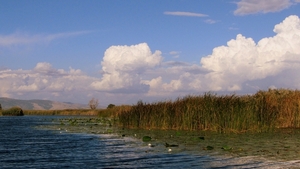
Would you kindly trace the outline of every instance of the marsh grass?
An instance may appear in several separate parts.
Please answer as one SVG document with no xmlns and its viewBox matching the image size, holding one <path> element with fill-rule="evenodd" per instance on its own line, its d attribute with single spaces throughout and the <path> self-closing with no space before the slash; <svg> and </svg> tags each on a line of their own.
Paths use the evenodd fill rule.
<svg viewBox="0 0 300 169">
<path fill-rule="evenodd" d="M 97 115 L 102 117 L 106 117 L 115 118 L 119 116 L 119 114 L 123 112 L 124 111 L 129 111 L 131 108 L 131 106 L 127 105 L 121 105 L 119 106 L 114 106 L 106 109 L 102 109 L 97 111 Z"/>
<path fill-rule="evenodd" d="M 16 107 L 13 107 L 9 109 L 4 110 L 0 110 L 0 113 L 4 116 L 22 116 L 24 115 L 23 111 L 20 107 L 14 106 Z"/>
<path fill-rule="evenodd" d="M 140 101 L 129 109 L 121 111 L 118 115 L 120 126 L 131 128 L 156 129 L 194 130 L 207 130 L 221 132 L 221 133 L 230 132 L 238 133 L 243 132 L 264 132 L 272 130 L 276 128 L 300 128 L 300 122 L 299 110 L 300 102 L 300 91 L 296 90 L 278 89 L 270 89 L 267 91 L 259 91 L 253 95 L 246 95 L 240 96 L 232 94 L 233 95 L 223 95 L 219 96 L 215 94 L 208 93 L 198 96 L 188 96 L 172 101 L 149 103 L 145 103 Z"/>
<path fill-rule="evenodd" d="M 83 109 L 64 109 L 62 110 L 24 110 L 24 114 L 27 115 L 94 115 L 94 116 L 98 115 L 99 111 L 102 111 L 100 110 Z"/>
<path fill-rule="evenodd" d="M 104 109 L 92 109 L 94 110 L 88 109 L 72 109 L 54 110 L 24 110 L 24 114 L 27 115 L 76 115 L 93 116 L 110 117 L 110 118 L 119 116 L 117 115 L 123 111 L 128 111 L 131 107 L 132 106 L 122 105 L 120 106 L 116 106 L 112 108 Z"/>
</svg>

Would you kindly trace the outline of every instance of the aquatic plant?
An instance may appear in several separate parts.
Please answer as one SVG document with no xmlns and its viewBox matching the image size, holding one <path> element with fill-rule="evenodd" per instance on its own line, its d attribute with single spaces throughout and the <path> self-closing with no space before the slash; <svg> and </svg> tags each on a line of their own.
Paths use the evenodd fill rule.
<svg viewBox="0 0 300 169">
<path fill-rule="evenodd" d="M 156 129 L 194 130 L 209 130 L 223 133 L 228 132 L 233 132 L 237 133 L 250 131 L 253 132 L 263 132 L 272 130 L 275 128 L 300 128 L 300 91 L 296 90 L 280 89 L 271 89 L 267 91 L 259 91 L 255 94 L 251 95 L 243 95 L 239 96 L 234 94 L 230 95 L 223 95 L 219 96 L 211 93 L 205 93 L 199 96 L 187 96 L 182 98 L 178 98 L 174 101 L 170 101 L 150 103 L 146 103 L 139 101 L 129 109 L 121 111 L 118 115 L 120 125 L 124 127 L 131 128 Z"/>
<path fill-rule="evenodd" d="M 23 116 L 24 115 L 23 110 L 19 107 L 16 106 L 9 109 L 3 110 L 2 111 L 2 115 L 5 116 Z"/>
<path fill-rule="evenodd" d="M 225 151 L 233 150 L 231 149 L 233 148 L 227 145 L 224 146 L 220 149 L 223 149 Z"/>
<path fill-rule="evenodd" d="M 144 136 L 142 139 L 143 142 L 147 142 L 151 141 L 152 138 L 149 136 Z"/>
</svg>

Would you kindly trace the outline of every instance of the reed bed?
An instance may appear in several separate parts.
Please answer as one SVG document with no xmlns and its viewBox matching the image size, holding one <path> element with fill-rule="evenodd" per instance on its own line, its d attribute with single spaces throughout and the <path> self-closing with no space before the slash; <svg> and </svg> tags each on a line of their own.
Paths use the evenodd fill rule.
<svg viewBox="0 0 300 169">
<path fill-rule="evenodd" d="M 5 110 L 0 110 L 0 115 L 7 116 L 23 116 L 24 114 L 23 115 L 23 110 L 19 107 L 16 106 L 9 109 Z"/>
<path fill-rule="evenodd" d="M 124 111 L 128 111 L 130 110 L 132 106 L 126 105 L 121 105 L 119 106 L 115 106 L 111 108 L 104 109 L 98 110 L 97 115 L 102 117 L 117 118 L 121 112 L 122 113 Z"/>
<path fill-rule="evenodd" d="M 118 115 L 120 125 L 129 128 L 154 129 L 196 130 L 207 130 L 221 132 L 233 132 L 237 133 L 244 132 L 264 132 L 272 130 L 276 128 L 300 128 L 300 91 L 296 90 L 280 89 L 270 89 L 267 91 L 258 91 L 256 94 L 239 96 L 234 94 L 230 95 L 223 95 L 219 96 L 215 94 L 208 93 L 198 96 L 191 96 L 191 95 L 171 101 L 148 103 L 140 101 L 129 109 L 121 111 Z"/>
<path fill-rule="evenodd" d="M 99 111 L 101 111 L 101 110 L 81 109 L 64 109 L 62 110 L 24 110 L 24 114 L 27 115 L 85 115 L 94 116 L 98 115 Z"/>
<path fill-rule="evenodd" d="M 120 106 L 116 106 L 112 108 L 102 109 L 72 109 L 54 110 L 24 110 L 24 114 L 27 115 L 76 115 L 93 116 L 108 117 L 112 118 L 114 117 L 118 117 L 118 114 L 122 112 L 122 111 L 126 111 L 130 110 L 131 106 L 126 105 L 122 105 Z"/>
</svg>

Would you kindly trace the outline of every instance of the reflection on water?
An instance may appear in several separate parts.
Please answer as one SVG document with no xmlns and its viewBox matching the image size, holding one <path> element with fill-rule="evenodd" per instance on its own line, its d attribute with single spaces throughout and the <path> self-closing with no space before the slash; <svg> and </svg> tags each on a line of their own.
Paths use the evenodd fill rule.
<svg viewBox="0 0 300 169">
<path fill-rule="evenodd" d="M 81 134 L 71 133 L 65 130 L 36 130 L 35 126 L 51 124 L 51 119 L 54 117 L 25 116 L 23 117 L 0 117 L 0 168 L 248 168 L 253 167 L 270 168 L 296 166 L 300 166 L 299 161 L 295 160 L 286 162 L 270 161 L 251 156 L 239 157 L 209 155 L 204 153 L 191 153 L 188 151 L 176 151 L 176 148 L 170 152 L 162 145 L 158 143 L 155 147 L 151 147 L 137 139 L 130 137 L 123 137 L 111 134 Z"/>
</svg>

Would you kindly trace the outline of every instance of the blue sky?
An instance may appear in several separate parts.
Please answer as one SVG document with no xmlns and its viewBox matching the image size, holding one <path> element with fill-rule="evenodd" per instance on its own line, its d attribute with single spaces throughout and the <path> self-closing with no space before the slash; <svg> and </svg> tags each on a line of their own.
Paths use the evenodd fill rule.
<svg viewBox="0 0 300 169">
<path fill-rule="evenodd" d="M 51 100 L 81 103 L 86 103 L 93 97 L 98 98 L 102 106 L 112 103 L 117 104 L 134 104 L 140 99 L 148 102 L 172 99 L 190 94 L 201 94 L 208 91 L 219 93 L 234 93 L 247 94 L 270 88 L 285 88 L 300 89 L 300 79 L 297 74 L 300 65 L 296 64 L 300 59 L 300 52 L 298 48 L 300 39 L 300 0 L 212 0 L 208 1 L 190 0 L 139 1 L 133 0 L 93 0 L 85 1 L 81 0 L 47 1 L 30 0 L 26 1 L 16 0 L 0 0 L 0 82 L 1 86 L 0 97 L 7 97 L 23 99 L 47 99 Z"/>
</svg>

